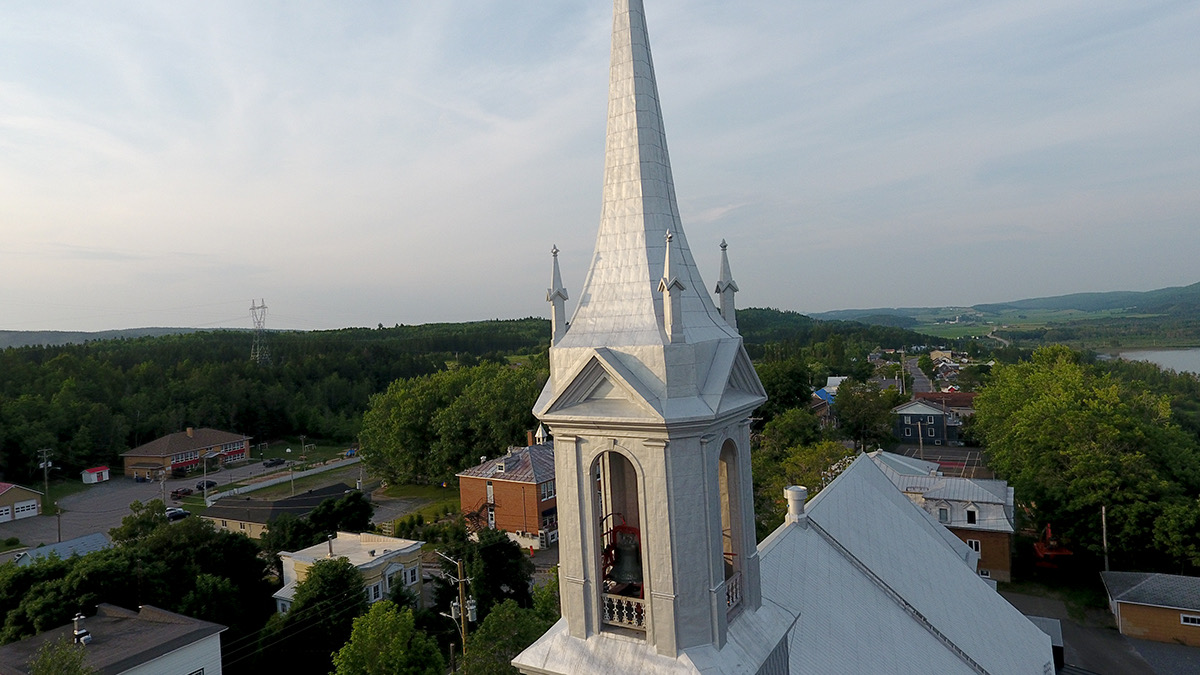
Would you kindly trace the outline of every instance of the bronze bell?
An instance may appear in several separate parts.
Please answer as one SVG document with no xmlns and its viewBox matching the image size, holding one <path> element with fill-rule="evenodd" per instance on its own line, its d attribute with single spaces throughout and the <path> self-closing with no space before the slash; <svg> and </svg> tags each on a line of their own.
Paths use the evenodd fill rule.
<svg viewBox="0 0 1200 675">
<path fill-rule="evenodd" d="M 617 540 L 614 547 L 614 560 L 612 569 L 609 576 L 612 581 L 619 583 L 641 584 L 643 580 L 642 565 L 640 557 L 640 548 L 634 534 L 627 532 L 619 532 L 617 536 Z"/>
</svg>

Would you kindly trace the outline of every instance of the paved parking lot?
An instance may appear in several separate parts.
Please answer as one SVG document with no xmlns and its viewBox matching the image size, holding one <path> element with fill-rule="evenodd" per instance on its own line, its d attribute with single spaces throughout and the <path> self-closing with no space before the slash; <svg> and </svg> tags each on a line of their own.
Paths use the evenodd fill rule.
<svg viewBox="0 0 1200 675">
<path fill-rule="evenodd" d="M 89 486 L 87 490 L 63 498 L 60 503 L 63 510 L 61 518 L 61 539 L 65 540 L 97 532 L 105 532 L 119 525 L 123 517 L 129 514 L 129 504 L 136 500 L 147 501 L 165 496 L 170 505 L 169 493 L 174 489 L 184 487 L 194 488 L 203 475 L 197 474 L 183 479 L 167 480 L 162 483 L 138 483 L 131 478 L 115 477 L 107 482 Z M 43 509 L 44 515 L 0 524 L 0 539 L 17 536 L 23 544 L 31 547 L 59 542 L 59 519 L 53 515 L 53 505 L 46 505 Z M 222 485 L 253 476 L 280 472 L 280 467 L 265 469 L 261 463 L 256 462 L 239 467 L 209 473 L 208 477 Z M 17 551 L 0 555 L 0 561 L 10 559 Z"/>
</svg>

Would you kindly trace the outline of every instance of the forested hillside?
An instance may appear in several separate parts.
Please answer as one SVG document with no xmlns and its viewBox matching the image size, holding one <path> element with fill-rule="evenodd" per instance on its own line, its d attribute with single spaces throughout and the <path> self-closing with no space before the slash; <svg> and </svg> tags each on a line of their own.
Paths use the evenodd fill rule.
<svg viewBox="0 0 1200 675">
<path fill-rule="evenodd" d="M 56 465 L 69 474 L 87 466 L 116 462 L 119 453 L 160 436 L 189 427 L 209 426 L 252 435 L 258 441 L 302 433 L 321 438 L 349 442 L 355 439 L 368 399 L 394 381 L 444 370 L 448 361 L 473 363 L 481 357 L 544 350 L 550 322 L 542 319 L 520 320 L 269 334 L 270 364 L 258 365 L 249 361 L 252 333 L 225 331 L 91 342 L 81 345 L 11 348 L 0 351 L 0 472 L 8 480 L 28 481 L 37 472 L 36 451 L 51 448 Z"/>
</svg>

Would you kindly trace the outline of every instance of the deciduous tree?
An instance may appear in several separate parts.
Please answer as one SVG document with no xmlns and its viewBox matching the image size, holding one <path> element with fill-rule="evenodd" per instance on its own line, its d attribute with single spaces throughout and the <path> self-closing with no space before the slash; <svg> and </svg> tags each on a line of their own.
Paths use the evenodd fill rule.
<svg viewBox="0 0 1200 675">
<path fill-rule="evenodd" d="M 407 608 L 400 608 L 387 599 L 374 604 L 367 614 L 354 619 L 350 638 L 333 657 L 336 675 L 442 675 L 445 666 L 436 643 L 416 628 L 412 611 Z"/>
</svg>

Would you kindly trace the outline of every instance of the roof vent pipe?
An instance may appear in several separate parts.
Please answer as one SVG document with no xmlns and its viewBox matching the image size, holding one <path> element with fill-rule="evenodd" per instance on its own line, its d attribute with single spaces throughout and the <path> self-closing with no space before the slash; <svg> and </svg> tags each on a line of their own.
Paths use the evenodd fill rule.
<svg viewBox="0 0 1200 675">
<path fill-rule="evenodd" d="M 333 543 L 334 535 L 327 535 L 328 553 L 329 558 L 333 558 Z"/>
<path fill-rule="evenodd" d="M 73 619 L 74 630 L 73 633 L 73 644 L 86 645 L 92 641 L 92 637 L 90 633 L 83 625 L 84 615 L 80 612 L 75 615 Z"/>
<path fill-rule="evenodd" d="M 784 490 L 788 508 L 786 519 L 787 522 L 804 524 L 807 519 L 807 514 L 805 511 L 805 503 L 808 497 L 808 491 L 806 487 L 800 486 L 789 486 Z"/>
</svg>

